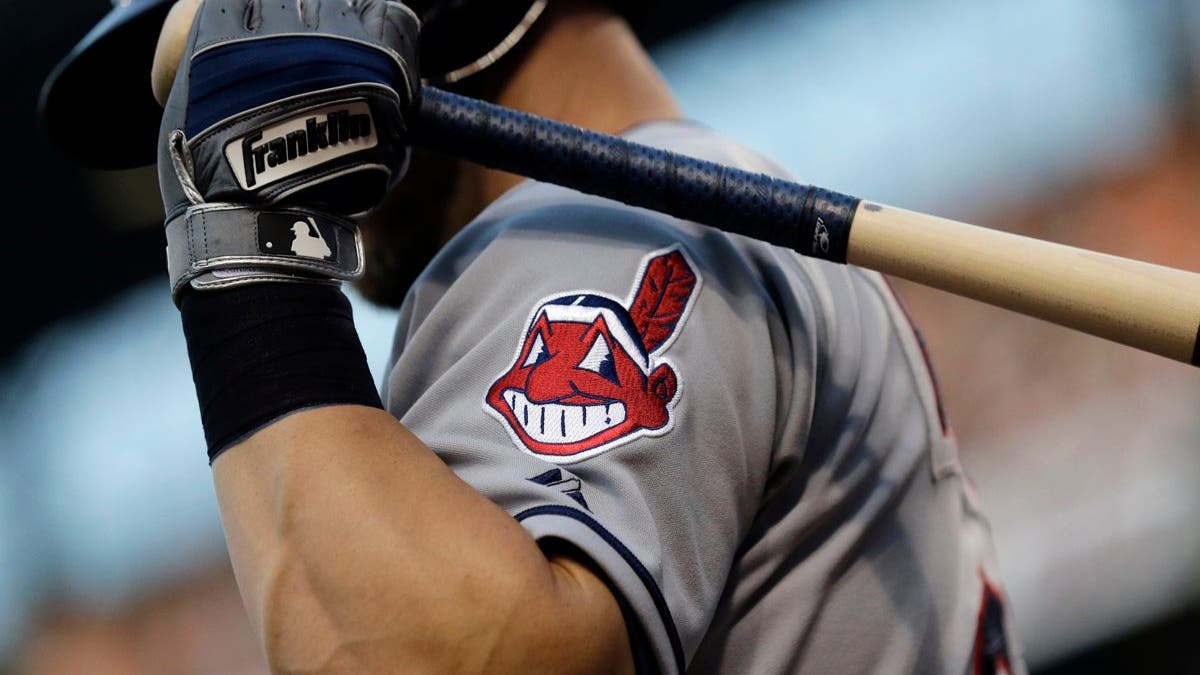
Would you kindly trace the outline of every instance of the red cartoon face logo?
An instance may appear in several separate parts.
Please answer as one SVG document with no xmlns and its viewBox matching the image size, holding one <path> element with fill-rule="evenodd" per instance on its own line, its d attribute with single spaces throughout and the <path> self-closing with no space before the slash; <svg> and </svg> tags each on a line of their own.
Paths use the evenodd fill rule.
<svg viewBox="0 0 1200 675">
<path fill-rule="evenodd" d="M 485 399 L 485 408 L 503 422 L 519 448 L 550 461 L 565 463 L 580 461 L 638 437 L 666 433 L 672 425 L 672 409 L 679 395 L 679 379 L 673 367 L 655 356 L 668 347 L 682 325 L 701 280 L 680 250 L 674 249 L 647 256 L 630 300 L 625 303 L 595 292 L 577 291 L 544 299 L 535 310 L 511 367 L 492 384 Z"/>
</svg>

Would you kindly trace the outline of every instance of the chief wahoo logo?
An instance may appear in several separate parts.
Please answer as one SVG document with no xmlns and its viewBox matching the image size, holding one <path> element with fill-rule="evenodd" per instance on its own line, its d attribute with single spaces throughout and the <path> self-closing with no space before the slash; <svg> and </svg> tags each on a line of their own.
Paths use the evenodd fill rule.
<svg viewBox="0 0 1200 675">
<path fill-rule="evenodd" d="M 511 366 L 491 385 L 483 406 L 503 423 L 519 449 L 560 465 L 581 461 L 638 438 L 665 434 L 674 426 L 673 409 L 679 397 L 681 380 L 673 365 L 660 355 L 671 345 L 686 320 L 701 284 L 701 277 L 681 249 L 674 247 L 649 254 L 642 262 L 629 298 L 623 301 L 596 291 L 576 291 L 551 296 L 538 303 L 524 332 Z"/>
</svg>

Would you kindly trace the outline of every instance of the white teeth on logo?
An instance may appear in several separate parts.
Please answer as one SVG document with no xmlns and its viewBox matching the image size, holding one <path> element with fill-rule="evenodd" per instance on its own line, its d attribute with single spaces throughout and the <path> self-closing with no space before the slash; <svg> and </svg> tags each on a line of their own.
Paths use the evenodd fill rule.
<svg viewBox="0 0 1200 675">
<path fill-rule="evenodd" d="M 595 405 L 538 404 L 530 402 L 524 393 L 514 389 L 508 389 L 503 394 L 503 399 L 524 431 L 536 442 L 550 444 L 567 444 L 581 441 L 624 422 L 626 417 L 625 405 L 619 402 Z"/>
</svg>

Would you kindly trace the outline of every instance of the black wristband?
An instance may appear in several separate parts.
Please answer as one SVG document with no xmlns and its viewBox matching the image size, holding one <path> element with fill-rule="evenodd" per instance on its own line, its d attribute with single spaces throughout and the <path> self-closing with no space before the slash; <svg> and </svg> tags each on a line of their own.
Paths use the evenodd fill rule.
<svg viewBox="0 0 1200 675">
<path fill-rule="evenodd" d="M 316 284 L 266 283 L 219 291 L 185 290 L 180 297 L 181 315 L 211 463 L 224 449 L 280 417 L 300 409 L 333 404 L 354 404 L 383 408 L 353 323 L 350 303 L 337 287 Z"/>
</svg>

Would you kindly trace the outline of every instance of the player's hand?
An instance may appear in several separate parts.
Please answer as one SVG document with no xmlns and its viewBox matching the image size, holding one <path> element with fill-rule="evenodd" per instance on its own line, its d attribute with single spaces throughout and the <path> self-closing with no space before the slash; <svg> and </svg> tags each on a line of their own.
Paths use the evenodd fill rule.
<svg viewBox="0 0 1200 675">
<path fill-rule="evenodd" d="M 163 42 L 177 41 L 185 34 L 178 24 L 196 10 L 184 48 L 160 44 L 159 55 L 179 53 L 178 68 L 166 102 L 161 131 L 158 170 L 166 212 L 169 269 L 175 295 L 188 284 L 202 290 L 269 281 L 337 282 L 362 275 L 362 257 L 357 222 L 379 203 L 404 172 L 408 157 L 404 128 L 420 91 L 416 55 L 419 21 L 402 3 L 379 0 L 203 0 L 183 0 L 163 30 Z"/>
</svg>

